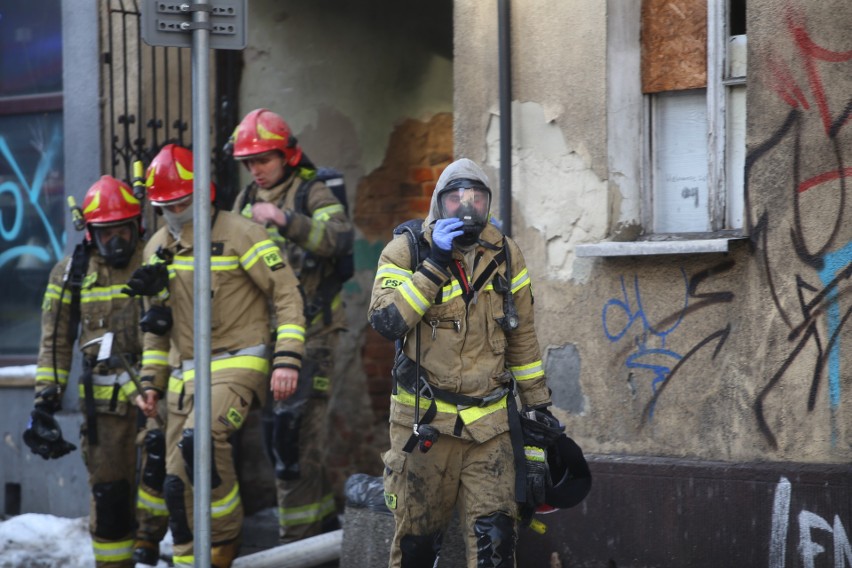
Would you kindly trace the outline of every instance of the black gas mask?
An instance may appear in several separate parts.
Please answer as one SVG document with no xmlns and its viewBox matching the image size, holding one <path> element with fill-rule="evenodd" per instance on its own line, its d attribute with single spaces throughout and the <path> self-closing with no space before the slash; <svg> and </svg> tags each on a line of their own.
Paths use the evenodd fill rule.
<svg viewBox="0 0 852 568">
<path fill-rule="evenodd" d="M 463 235 L 456 237 L 455 242 L 461 246 L 470 246 L 477 242 L 488 221 L 490 209 L 491 190 L 479 180 L 461 178 L 453 180 L 444 188 L 440 191 L 438 198 L 439 212 L 441 218 L 459 218 L 463 223 Z"/>
<path fill-rule="evenodd" d="M 105 227 L 96 227 L 92 228 L 93 237 L 99 252 L 108 264 L 114 268 L 124 268 L 129 264 L 138 243 L 138 228 L 134 220 L 129 222 Z M 125 226 L 129 230 L 122 230 Z"/>
</svg>

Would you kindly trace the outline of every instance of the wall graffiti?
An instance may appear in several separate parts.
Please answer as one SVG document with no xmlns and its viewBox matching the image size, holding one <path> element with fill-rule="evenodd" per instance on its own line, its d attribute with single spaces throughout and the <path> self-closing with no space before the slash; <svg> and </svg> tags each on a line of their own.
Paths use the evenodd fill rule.
<svg viewBox="0 0 852 568">
<path fill-rule="evenodd" d="M 5 138 L 0 135 L 0 154 L 14 174 L 14 179 L 6 179 L 0 183 L 0 199 L 10 199 L 12 205 L 0 218 L 0 268 L 24 256 L 30 256 L 44 263 L 52 263 L 60 259 L 63 253 L 65 234 L 63 226 L 54 226 L 40 199 L 49 173 L 57 167 L 56 161 L 61 152 L 62 138 L 58 127 L 56 128 L 41 151 L 39 161 L 31 181 L 28 181 L 19 163 Z M 27 228 L 24 222 L 28 208 L 42 224 L 47 243 L 41 246 L 28 243 L 15 245 L 14 243 L 32 232 L 32 227 Z M 5 216 L 10 212 L 9 219 Z"/>
<path fill-rule="evenodd" d="M 810 35 L 804 15 L 793 7 L 785 11 L 786 37 L 793 49 L 795 63 L 799 65 L 804 84 L 800 84 L 792 68 L 779 57 L 770 57 L 767 62 L 770 75 L 769 87 L 789 109 L 781 123 L 768 139 L 750 150 L 745 163 L 745 191 L 748 231 L 761 259 L 773 305 L 789 330 L 788 340 L 792 346 L 786 358 L 759 392 L 754 404 L 754 411 L 760 431 L 772 448 L 778 448 L 777 439 L 766 418 L 766 400 L 801 354 L 816 352 L 807 404 L 808 412 L 814 409 L 823 376 L 827 376 L 832 447 L 837 443 L 836 417 L 840 403 L 840 336 L 852 311 L 852 307 L 841 308 L 841 296 L 850 291 L 843 286 L 852 274 L 852 243 L 842 238 L 847 194 L 847 179 L 852 177 L 852 166 L 848 165 L 839 136 L 852 120 L 852 99 L 846 89 L 833 94 L 826 87 L 825 76 L 852 73 L 852 51 L 835 50 L 817 43 Z M 790 250 L 771 250 L 767 234 L 780 224 L 768 208 L 761 210 L 752 207 L 751 185 L 753 172 L 765 161 L 771 160 L 771 153 L 782 146 L 789 149 L 792 174 L 787 197 L 792 200 L 793 223 L 783 229 L 789 231 L 789 243 L 802 268 L 791 275 Z M 830 209 L 833 218 L 820 218 L 816 224 L 803 213 L 803 197 L 821 193 L 833 199 L 839 206 Z M 794 310 L 784 306 L 779 290 L 790 277 L 795 277 L 794 289 L 799 300 Z M 825 164 L 827 159 L 829 164 L 816 172 L 809 169 L 811 163 Z M 822 133 L 822 140 L 813 141 L 812 130 Z"/>
<path fill-rule="evenodd" d="M 623 342 L 632 328 L 630 351 L 623 363 L 632 375 L 650 376 L 650 398 L 643 411 L 642 425 L 652 420 L 657 402 L 682 367 L 697 353 L 711 343 L 716 342 L 712 357 L 716 357 L 729 336 L 730 326 L 716 330 L 683 351 L 671 348 L 669 341 L 684 322 L 687 317 L 714 304 L 731 302 L 735 297 L 731 291 L 699 292 L 699 287 L 712 277 L 730 270 L 734 265 L 733 260 L 726 260 L 689 277 L 683 267 L 679 270 L 684 293 L 677 295 L 673 311 L 652 322 L 643 305 L 638 274 L 633 277 L 632 290 L 628 290 L 624 276 L 620 277 L 621 297 L 608 299 L 602 310 L 602 325 L 605 336 L 612 343 Z"/>
<path fill-rule="evenodd" d="M 841 568 L 852 564 L 852 551 L 846 530 L 839 516 L 835 514 L 831 524 L 826 519 L 810 511 L 802 509 L 796 517 L 799 527 L 798 543 L 797 550 L 801 557 L 801 567 L 814 568 L 817 558 L 821 555 L 832 555 L 834 567 Z M 769 568 L 785 568 L 787 543 L 790 521 L 790 511 L 792 495 L 792 487 L 789 480 L 782 476 L 775 490 L 771 526 L 769 549 Z M 821 533 L 826 533 L 830 536 L 833 546 L 829 552 L 815 537 Z"/>
</svg>

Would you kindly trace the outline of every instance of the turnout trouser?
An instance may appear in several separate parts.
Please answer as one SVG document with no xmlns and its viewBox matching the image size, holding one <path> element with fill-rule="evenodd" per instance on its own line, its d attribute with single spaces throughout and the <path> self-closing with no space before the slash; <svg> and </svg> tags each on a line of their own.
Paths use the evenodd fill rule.
<svg viewBox="0 0 852 568">
<path fill-rule="evenodd" d="M 410 453 L 401 451 L 411 435 L 411 427 L 390 423 L 391 449 L 383 455 L 385 499 L 394 516 L 395 531 L 391 547 L 389 566 L 393 568 L 432 566 L 435 557 L 439 555 L 443 532 L 451 520 L 454 509 L 458 508 L 464 534 L 468 568 L 514 568 L 515 522 L 517 511 L 515 496 L 515 469 L 510 435 L 507 431 L 481 444 L 447 435 L 441 435 L 426 454 L 415 449 Z"/>
<path fill-rule="evenodd" d="M 90 494 L 90 510 L 89 527 L 97 568 L 133 568 L 132 559 L 135 524 L 136 447 L 137 413 L 135 407 L 127 407 L 124 414 L 97 413 L 95 419 L 98 431 L 97 444 L 91 444 L 88 435 L 88 424 L 85 420 L 81 428 L 81 445 L 84 462 L 88 471 Z"/>
<path fill-rule="evenodd" d="M 240 537 L 243 514 L 230 436 L 241 428 L 255 399 L 264 396 L 268 375 L 268 361 L 263 357 L 243 357 L 214 361 L 211 382 L 211 416 L 212 450 L 210 474 L 211 478 L 211 557 L 216 568 L 227 568 L 233 559 Z M 173 372 L 169 385 L 168 402 L 169 411 L 166 440 L 167 452 L 166 465 L 165 496 L 174 543 L 174 566 L 194 566 L 193 545 L 193 477 L 195 470 L 193 462 L 195 438 L 194 373 L 181 373 Z"/>
</svg>

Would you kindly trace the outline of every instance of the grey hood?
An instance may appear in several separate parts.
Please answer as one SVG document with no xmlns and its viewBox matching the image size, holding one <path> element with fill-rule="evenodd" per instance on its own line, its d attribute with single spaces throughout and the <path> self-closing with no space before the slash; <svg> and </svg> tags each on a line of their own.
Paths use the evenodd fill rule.
<svg viewBox="0 0 852 568">
<path fill-rule="evenodd" d="M 485 186 L 490 188 L 488 177 L 482 169 L 476 163 L 469 159 L 465 158 L 461 158 L 447 166 L 440 176 L 432 195 L 429 213 L 425 221 L 425 225 L 428 226 L 439 217 L 438 204 L 438 196 L 441 190 L 445 188 L 451 181 L 458 179 L 471 179 L 481 181 Z"/>
</svg>

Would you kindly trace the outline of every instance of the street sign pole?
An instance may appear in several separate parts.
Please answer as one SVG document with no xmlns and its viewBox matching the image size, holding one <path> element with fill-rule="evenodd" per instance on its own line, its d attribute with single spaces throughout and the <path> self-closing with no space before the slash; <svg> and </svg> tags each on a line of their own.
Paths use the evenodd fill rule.
<svg viewBox="0 0 852 568">
<path fill-rule="evenodd" d="M 194 563 L 195 568 L 209 568 L 211 564 L 211 475 L 212 468 L 211 385 L 211 199 L 210 94 L 210 49 L 244 49 L 246 41 L 247 0 L 200 0 L 186 1 L 164 0 L 146 0 L 142 12 L 142 37 L 148 45 L 171 47 L 191 47 L 194 196 L 193 200 L 194 300 L 193 320 L 194 328 L 194 362 L 195 376 L 193 473 Z"/>
<path fill-rule="evenodd" d="M 195 381 L 194 490 L 194 560 L 196 568 L 206 568 L 211 566 L 211 469 L 212 448 L 211 405 L 211 251 L 210 153 L 209 40 L 209 4 L 207 0 L 194 0 L 191 63 L 192 73 L 193 158 L 194 181 L 193 217 L 194 221 L 193 243 L 194 255 L 194 337 Z"/>
</svg>

